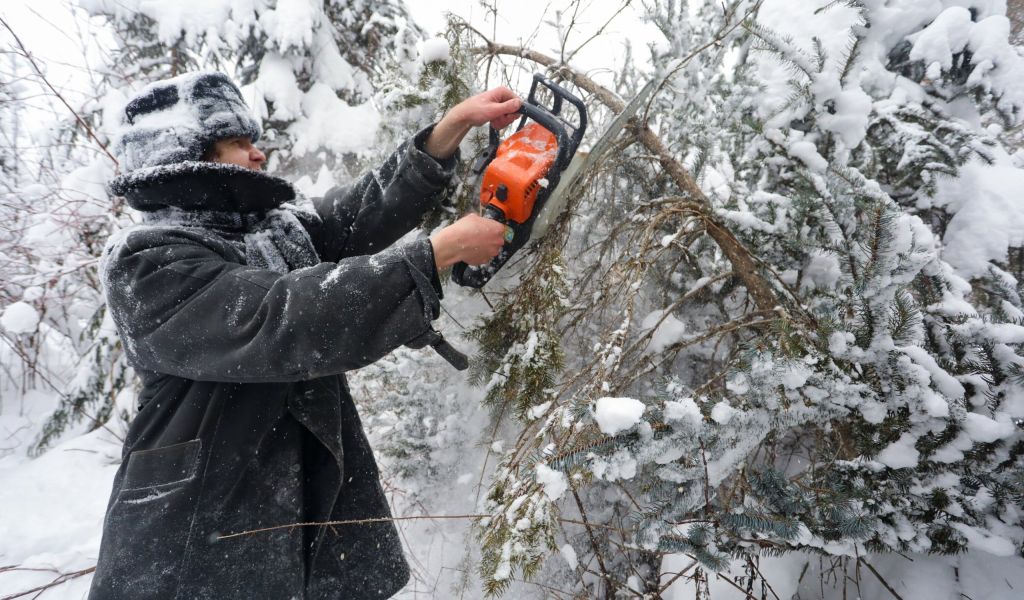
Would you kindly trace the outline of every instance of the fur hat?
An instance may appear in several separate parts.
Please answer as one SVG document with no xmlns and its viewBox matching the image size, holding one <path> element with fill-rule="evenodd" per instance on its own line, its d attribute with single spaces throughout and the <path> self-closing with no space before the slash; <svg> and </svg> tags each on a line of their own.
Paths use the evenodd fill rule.
<svg viewBox="0 0 1024 600">
<path fill-rule="evenodd" d="M 115 148 L 122 172 L 127 173 L 141 168 L 173 164 L 186 161 L 200 161 L 217 140 L 237 136 L 247 136 L 255 143 L 260 137 L 260 125 L 250 112 L 235 84 L 224 74 L 216 72 L 199 72 L 187 74 L 153 83 L 143 89 L 130 100 L 125 107 L 120 135 Z"/>
</svg>

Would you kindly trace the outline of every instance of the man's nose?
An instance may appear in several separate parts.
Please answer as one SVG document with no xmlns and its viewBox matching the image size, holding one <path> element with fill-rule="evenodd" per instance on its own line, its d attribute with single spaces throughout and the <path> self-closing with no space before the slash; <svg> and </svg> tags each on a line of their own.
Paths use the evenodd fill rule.
<svg viewBox="0 0 1024 600">
<path fill-rule="evenodd" d="M 249 157 L 250 161 L 260 163 L 264 162 L 266 160 L 266 156 L 261 150 L 254 146 L 249 153 Z"/>
</svg>

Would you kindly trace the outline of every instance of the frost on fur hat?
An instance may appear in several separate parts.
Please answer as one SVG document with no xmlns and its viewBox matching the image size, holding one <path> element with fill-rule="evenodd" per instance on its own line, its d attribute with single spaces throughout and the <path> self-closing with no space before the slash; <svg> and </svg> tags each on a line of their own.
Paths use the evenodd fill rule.
<svg viewBox="0 0 1024 600">
<path fill-rule="evenodd" d="M 141 168 L 190 161 L 199 161 L 215 141 L 229 137 L 247 136 L 254 142 L 260 138 L 260 124 L 253 118 L 237 87 L 226 75 L 216 72 L 198 72 L 184 75 L 150 84 L 128 102 L 124 111 L 121 135 L 116 145 L 116 151 L 122 172 L 127 173 Z"/>
</svg>

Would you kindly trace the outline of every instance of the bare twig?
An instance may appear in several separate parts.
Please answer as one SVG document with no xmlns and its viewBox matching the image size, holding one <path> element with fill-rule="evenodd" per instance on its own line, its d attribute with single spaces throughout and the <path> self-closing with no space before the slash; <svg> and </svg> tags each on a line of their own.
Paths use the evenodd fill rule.
<svg viewBox="0 0 1024 600">
<path fill-rule="evenodd" d="M 865 565 L 868 569 L 891 595 L 898 600 L 904 600 L 901 595 L 896 592 L 893 588 L 880 574 L 873 566 L 862 557 L 858 557 L 858 562 Z"/>
<path fill-rule="evenodd" d="M 673 576 L 660 585 L 658 592 L 662 593 L 669 589 L 670 586 L 677 580 L 699 564 L 699 562 L 694 558 L 691 563 L 672 575 Z"/>
<path fill-rule="evenodd" d="M 332 527 L 348 525 L 357 525 L 390 522 L 420 520 L 445 520 L 478 519 L 490 516 L 483 514 L 468 514 L 464 515 L 426 515 L 391 517 L 313 522 L 301 522 L 267 527 L 217 536 L 217 541 L 279 530 L 315 526 L 328 526 Z"/>
<path fill-rule="evenodd" d="M 615 587 L 603 559 L 603 555 L 601 551 L 588 519 L 582 502 L 574 486 L 571 491 L 584 522 L 584 523 L 594 555 L 598 562 L 601 572 L 601 577 L 607 586 L 606 595 L 610 596 L 614 595 Z"/>
<path fill-rule="evenodd" d="M 611 22 L 621 14 L 624 10 L 630 6 L 632 0 L 626 0 L 611 17 L 605 21 L 597 31 L 573 50 L 569 54 L 562 62 L 569 63 L 575 56 L 579 52 L 592 41 L 604 33 L 605 30 Z"/>
<path fill-rule="evenodd" d="M 740 593 L 744 594 L 744 597 L 749 600 L 760 600 L 749 593 L 737 584 L 730 578 L 721 574 L 722 573 L 716 573 L 717 577 L 737 589 Z"/>
<path fill-rule="evenodd" d="M 0 600 L 13 600 L 27 596 L 31 594 L 37 594 L 48 589 L 58 586 L 71 580 L 92 573 L 96 570 L 95 566 L 73 572 L 60 574 L 57 578 L 47 584 L 27 590 L 2 597 Z"/>
<path fill-rule="evenodd" d="M 46 77 L 43 72 L 12 27 L 0 16 L 0 23 L 10 32 L 22 54 L 29 62 L 38 77 L 43 83 L 54 95 L 71 113 L 75 118 L 78 124 L 84 129 L 86 133 L 102 150 L 110 160 L 114 163 L 115 167 L 119 164 L 117 160 L 108 149 L 106 144 L 99 140 L 89 125 L 67 101 L 60 92 L 56 90 Z"/>
</svg>

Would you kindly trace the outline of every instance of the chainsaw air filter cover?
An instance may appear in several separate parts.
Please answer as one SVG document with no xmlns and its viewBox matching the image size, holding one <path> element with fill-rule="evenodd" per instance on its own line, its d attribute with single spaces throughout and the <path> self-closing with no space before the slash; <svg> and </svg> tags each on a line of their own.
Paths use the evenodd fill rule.
<svg viewBox="0 0 1024 600">
<path fill-rule="evenodd" d="M 494 159 L 487 167 L 483 175 L 480 193 L 481 204 L 494 206 L 501 209 L 507 220 L 522 224 L 531 217 L 539 190 L 547 185 L 546 176 L 556 157 L 558 145 L 555 135 L 537 123 L 530 123 L 505 140 L 498 148 Z"/>
</svg>

